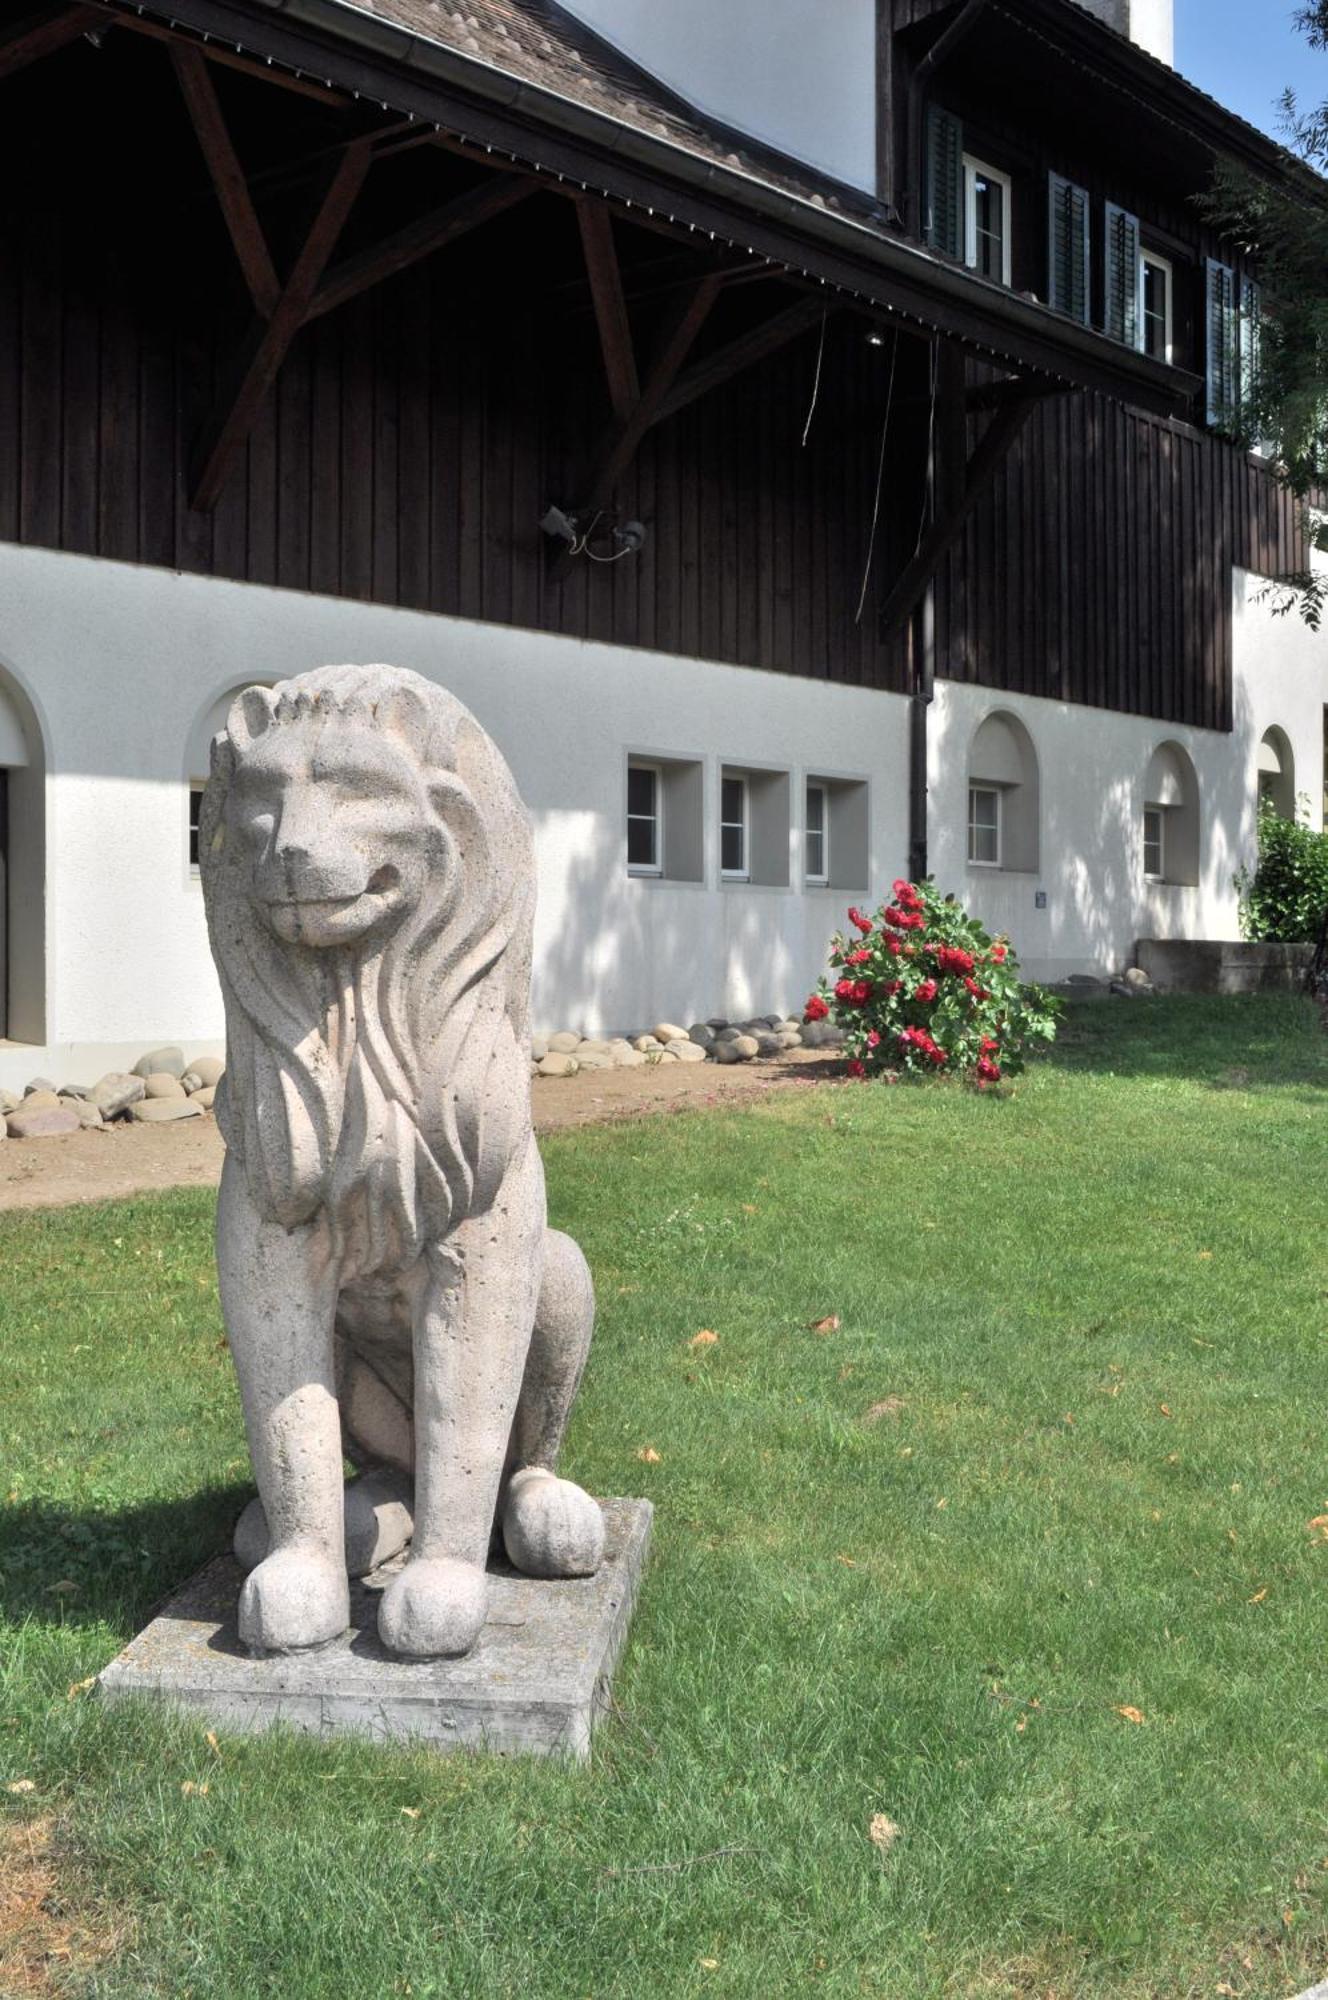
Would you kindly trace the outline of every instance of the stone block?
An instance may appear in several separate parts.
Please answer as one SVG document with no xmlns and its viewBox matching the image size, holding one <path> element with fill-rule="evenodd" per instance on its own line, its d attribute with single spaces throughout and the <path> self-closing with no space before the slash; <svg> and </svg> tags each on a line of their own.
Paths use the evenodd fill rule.
<svg viewBox="0 0 1328 2000">
<path fill-rule="evenodd" d="M 351 1629 L 338 1640 L 309 1652 L 253 1658 L 237 1639 L 236 1604 L 243 1573 L 231 1556 L 219 1557 L 192 1578 L 100 1675 L 98 1692 L 108 1702 L 136 1697 L 186 1710 L 216 1729 L 253 1734 L 278 1725 L 318 1737 L 355 1734 L 379 1740 L 418 1739 L 441 1751 L 463 1750 L 589 1758 L 593 1728 L 608 1706 L 612 1674 L 626 1636 L 650 1538 L 653 1507 L 645 1500 L 613 1499 L 602 1502 L 607 1536 L 603 1563 L 593 1577 L 536 1582 L 502 1564 L 491 1566 L 487 1615 L 475 1647 L 463 1658 L 414 1661 L 386 1652 L 375 1630 L 379 1597 L 399 1565 L 391 1563 L 351 1588 Z"/>
<path fill-rule="evenodd" d="M 80 1130 L 80 1117 L 71 1109 L 60 1105 L 57 1098 L 56 1106 L 31 1109 L 25 1107 L 7 1115 L 8 1136 L 13 1139 L 31 1139 L 66 1135 Z"/>
</svg>

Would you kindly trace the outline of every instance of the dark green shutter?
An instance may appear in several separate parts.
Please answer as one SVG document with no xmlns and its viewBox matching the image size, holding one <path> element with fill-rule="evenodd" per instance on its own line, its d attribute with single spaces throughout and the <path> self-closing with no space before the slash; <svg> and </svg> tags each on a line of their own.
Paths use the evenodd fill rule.
<svg viewBox="0 0 1328 2000">
<path fill-rule="evenodd" d="M 1218 429 L 1229 428 L 1235 420 L 1238 404 L 1238 330 L 1234 271 L 1216 260 L 1208 259 L 1206 267 L 1206 416 L 1209 424 Z"/>
<path fill-rule="evenodd" d="M 1137 217 L 1114 204 L 1107 203 L 1105 214 L 1105 330 L 1107 334 L 1131 347 L 1139 346 L 1142 306 L 1140 295 L 1140 231 Z"/>
<path fill-rule="evenodd" d="M 1089 197 L 1087 191 L 1055 174 L 1049 176 L 1049 301 L 1052 307 L 1085 325 L 1089 324 Z"/>
<path fill-rule="evenodd" d="M 963 130 L 961 121 L 934 104 L 927 109 L 927 186 L 924 236 L 929 246 L 955 258 L 962 258 L 964 252 Z"/>
</svg>

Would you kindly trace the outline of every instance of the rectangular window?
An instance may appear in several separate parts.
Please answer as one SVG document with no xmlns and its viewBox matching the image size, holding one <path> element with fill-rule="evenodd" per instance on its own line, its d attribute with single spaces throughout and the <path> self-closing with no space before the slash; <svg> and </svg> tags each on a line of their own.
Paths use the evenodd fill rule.
<svg viewBox="0 0 1328 2000">
<path fill-rule="evenodd" d="M 1235 422 L 1238 406 L 1239 333 L 1234 271 L 1229 267 L 1209 258 L 1206 265 L 1206 421 L 1215 428 L 1226 429 Z"/>
<path fill-rule="evenodd" d="M 189 794 L 188 844 L 189 865 L 194 871 L 199 868 L 199 847 L 201 807 L 205 786 L 201 783 L 190 783 Z"/>
<path fill-rule="evenodd" d="M 1173 318 L 1173 270 L 1169 261 L 1149 249 L 1140 252 L 1140 298 L 1139 343 L 1143 352 L 1155 359 L 1171 364 L 1174 353 Z"/>
<path fill-rule="evenodd" d="M 804 841 L 804 869 L 806 882 L 814 886 L 825 886 L 829 880 L 829 818 L 826 786 L 809 782 L 806 789 L 806 807 Z"/>
<path fill-rule="evenodd" d="M 933 104 L 927 112 L 927 191 L 923 233 L 927 245 L 957 259 L 964 255 L 963 172 L 963 129 L 960 120 Z"/>
<path fill-rule="evenodd" d="M 1141 274 L 1140 225 L 1136 216 L 1113 203 L 1105 204 L 1104 329 L 1109 336 L 1131 347 L 1139 346 Z"/>
<path fill-rule="evenodd" d="M 662 872 L 663 842 L 661 773 L 657 766 L 633 763 L 629 765 L 627 775 L 627 860 L 629 873 L 656 875 Z"/>
<path fill-rule="evenodd" d="M 995 787 L 971 785 L 968 792 L 968 859 L 971 864 L 996 867 L 1000 866 L 1000 793 Z"/>
<path fill-rule="evenodd" d="M 748 791 L 746 778 L 724 775 L 721 779 L 721 874 L 726 880 L 749 880 L 748 849 Z"/>
<path fill-rule="evenodd" d="M 965 231 L 964 254 L 966 264 L 993 281 L 1009 286 L 1011 267 L 1011 183 L 1009 177 L 965 155 L 963 162 L 965 203 Z"/>
<path fill-rule="evenodd" d="M 1164 813 L 1161 808 L 1145 807 L 1143 819 L 1143 868 L 1146 878 L 1162 880 L 1164 876 Z"/>
<path fill-rule="evenodd" d="M 1049 227 L 1048 294 L 1050 306 L 1087 326 L 1090 320 L 1089 254 L 1090 247 L 1089 196 L 1086 190 L 1056 174 L 1049 175 Z"/>
</svg>

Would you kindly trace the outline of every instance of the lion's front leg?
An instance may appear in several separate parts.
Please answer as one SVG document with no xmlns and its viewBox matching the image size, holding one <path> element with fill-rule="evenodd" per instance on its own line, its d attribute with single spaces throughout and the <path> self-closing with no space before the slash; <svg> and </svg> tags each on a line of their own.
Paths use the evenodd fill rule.
<svg viewBox="0 0 1328 2000">
<path fill-rule="evenodd" d="M 218 1203 L 217 1254 L 222 1307 L 240 1386 L 251 1457 L 270 1533 L 270 1552 L 246 1579 L 239 1602 L 239 1631 L 242 1642 L 256 1651 L 289 1651 L 326 1643 L 345 1630 L 349 1622 L 349 1595 L 345 1563 L 341 1434 L 334 1373 L 333 1328 L 339 1276 L 319 1221 L 289 1232 L 258 1214 L 239 1167 L 227 1156 Z"/>
<path fill-rule="evenodd" d="M 414 1336 L 415 1529 L 409 1561 L 384 1593 L 379 1615 L 379 1633 L 389 1650 L 415 1657 L 465 1654 L 473 1646 L 483 1625 L 487 1602 L 486 1559 L 508 1444 L 530 1342 L 542 1270 L 545 1212 L 542 1170 L 533 1143 L 525 1158 L 513 1165 L 491 1210 L 462 1223 L 450 1243 L 456 1257 L 442 1256 L 420 1289 Z"/>
</svg>

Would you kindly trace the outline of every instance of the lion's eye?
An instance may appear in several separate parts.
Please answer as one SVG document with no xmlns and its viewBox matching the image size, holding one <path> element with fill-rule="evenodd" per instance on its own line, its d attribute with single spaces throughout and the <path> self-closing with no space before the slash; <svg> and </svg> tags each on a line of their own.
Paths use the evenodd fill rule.
<svg viewBox="0 0 1328 2000">
<path fill-rule="evenodd" d="M 257 848 L 265 848 L 269 846 L 274 836 L 276 821 L 275 811 L 250 810 L 242 816 L 239 829 L 245 840 Z"/>
</svg>

